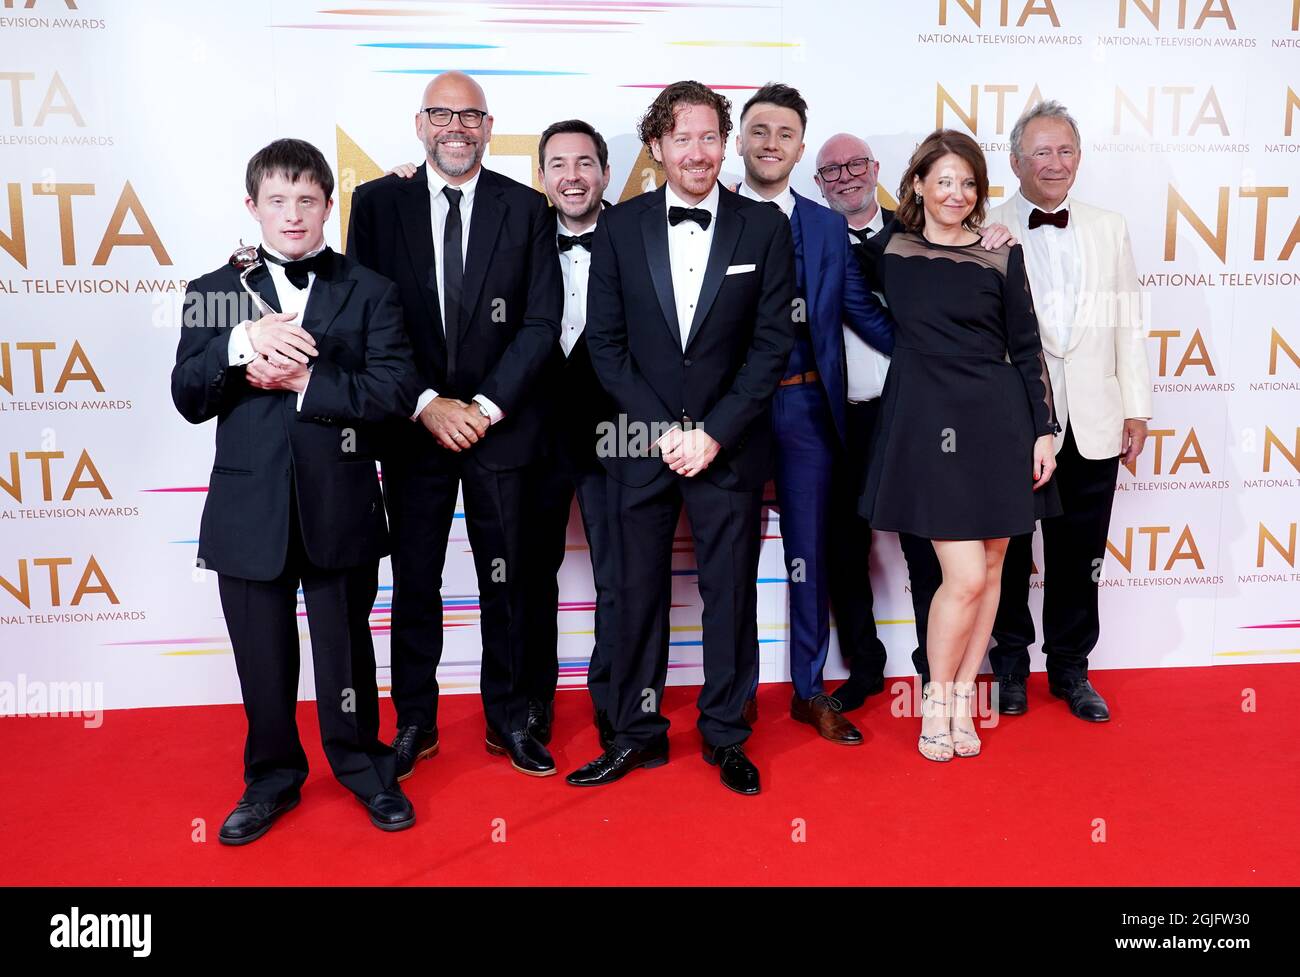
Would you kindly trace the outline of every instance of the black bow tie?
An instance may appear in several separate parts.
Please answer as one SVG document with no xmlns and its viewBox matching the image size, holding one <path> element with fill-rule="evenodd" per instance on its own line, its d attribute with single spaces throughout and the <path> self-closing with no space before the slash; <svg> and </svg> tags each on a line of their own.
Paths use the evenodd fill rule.
<svg viewBox="0 0 1300 977">
<path fill-rule="evenodd" d="M 864 228 L 860 229 L 848 228 L 849 234 L 855 238 L 858 244 L 865 244 L 874 232 L 869 228 Z"/>
<path fill-rule="evenodd" d="M 701 208 L 690 208 L 675 206 L 670 206 L 668 210 L 668 218 L 670 225 L 675 226 L 686 220 L 697 222 L 702 230 L 707 230 L 713 216 L 708 210 Z"/>
<path fill-rule="evenodd" d="M 282 266 L 289 282 L 296 288 L 300 290 L 307 288 L 309 272 L 320 275 L 326 271 L 332 258 L 332 251 L 327 246 L 316 254 L 303 259 L 287 261 L 268 253 L 265 248 L 259 246 L 259 252 L 264 261 Z"/>
<path fill-rule="evenodd" d="M 590 254 L 591 248 L 591 244 L 594 237 L 594 232 L 587 232 L 583 234 L 574 236 L 561 234 L 557 235 L 558 247 L 559 253 L 564 253 L 575 247 L 580 247 L 586 249 Z"/>
<path fill-rule="evenodd" d="M 1069 212 L 1067 208 L 1049 214 L 1035 207 L 1028 218 L 1028 228 L 1032 230 L 1042 225 L 1047 224 L 1063 229 L 1068 226 Z"/>
</svg>

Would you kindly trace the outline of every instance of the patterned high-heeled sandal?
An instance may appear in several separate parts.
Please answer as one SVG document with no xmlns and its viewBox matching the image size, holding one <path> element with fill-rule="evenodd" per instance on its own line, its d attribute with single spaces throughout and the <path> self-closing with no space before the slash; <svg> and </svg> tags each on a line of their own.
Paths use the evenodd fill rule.
<svg viewBox="0 0 1300 977">
<path fill-rule="evenodd" d="M 946 762 L 951 760 L 954 754 L 954 744 L 951 734 L 949 719 L 948 727 L 941 733 L 921 734 L 918 741 L 918 751 L 927 759 L 938 762 Z M 925 686 L 922 693 L 922 718 L 949 717 L 948 708 L 951 701 L 935 697 L 940 684 L 931 682 Z"/>
<path fill-rule="evenodd" d="M 954 755 L 960 757 L 973 757 L 979 755 L 982 745 L 972 726 L 970 730 L 958 727 L 956 719 L 974 719 L 970 701 L 975 697 L 976 682 L 954 683 L 953 693 L 957 701 L 951 731 L 954 744 Z"/>
</svg>

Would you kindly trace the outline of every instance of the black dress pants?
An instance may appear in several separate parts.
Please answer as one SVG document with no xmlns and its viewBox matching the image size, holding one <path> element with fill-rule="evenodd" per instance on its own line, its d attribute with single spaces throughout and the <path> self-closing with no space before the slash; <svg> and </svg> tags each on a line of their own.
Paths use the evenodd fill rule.
<svg viewBox="0 0 1300 977">
<path fill-rule="evenodd" d="M 698 727 L 706 743 L 716 748 L 744 742 L 752 732 L 742 715 L 758 664 L 756 607 L 762 489 L 728 490 L 697 477 L 687 478 L 671 474 L 655 478 L 648 486 L 631 487 L 610 479 L 610 517 L 618 568 L 618 630 L 611 663 L 609 712 L 620 748 L 645 748 L 663 740 L 669 725 L 660 710 L 668 667 L 674 535 L 681 509 L 684 504 L 694 541 L 701 601 L 704 683 L 698 697 Z"/>
<path fill-rule="evenodd" d="M 478 580 L 482 650 L 480 685 L 486 722 L 504 736 L 527 725 L 527 697 L 524 679 L 524 639 L 526 571 L 522 546 L 524 469 L 492 470 L 480 465 L 471 452 L 456 455 L 439 448 L 440 455 L 421 450 L 385 460 L 383 467 L 385 498 L 392 540 L 393 589 L 391 639 L 392 691 L 398 726 L 436 727 L 438 694 L 437 671 L 443 649 L 442 574 L 459 491 L 463 491 L 464 522 Z"/>
<path fill-rule="evenodd" d="M 306 609 L 322 741 L 327 760 L 340 783 L 364 799 L 395 786 L 395 754 L 378 738 L 379 712 L 374 653 L 369 621 L 377 590 L 378 562 L 341 570 L 326 570 L 312 565 L 305 552 L 295 503 L 292 508 L 285 570 L 273 581 L 255 581 L 218 574 L 219 593 L 236 663 L 248 725 L 244 757 L 246 796 L 249 801 L 272 801 L 302 786 L 309 768 L 296 725 L 300 662 L 297 592 L 301 582 Z"/>
</svg>

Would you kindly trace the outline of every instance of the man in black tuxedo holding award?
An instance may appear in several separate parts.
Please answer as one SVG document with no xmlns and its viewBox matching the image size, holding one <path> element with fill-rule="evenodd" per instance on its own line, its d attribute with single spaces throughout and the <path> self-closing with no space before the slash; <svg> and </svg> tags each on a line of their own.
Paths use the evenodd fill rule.
<svg viewBox="0 0 1300 977">
<path fill-rule="evenodd" d="M 418 392 L 394 284 L 328 248 L 323 228 L 331 210 L 334 179 L 321 152 L 301 140 L 282 138 L 255 154 L 247 166 L 247 208 L 261 226 L 263 246 L 241 249 L 225 267 L 190 282 L 171 386 L 175 407 L 192 424 L 216 418 L 216 454 L 200 528 L 199 565 L 216 573 L 248 722 L 244 759 L 246 790 L 218 833 L 223 845 L 244 845 L 262 836 L 282 814 L 297 805 L 309 767 L 294 724 L 299 674 L 298 588 L 301 583 L 306 607 L 324 752 L 337 779 L 363 803 L 374 826 L 392 832 L 414 824 L 414 810 L 396 782 L 396 754 L 379 739 L 379 704 L 369 617 L 377 591 L 378 561 L 389 549 L 376 462 L 375 427 L 381 422 L 410 413 Z"/>
<path fill-rule="evenodd" d="M 427 156 L 412 180 L 390 175 L 360 186 L 354 195 L 348 237 L 348 255 L 396 282 L 422 388 L 411 420 L 395 425 L 383 459 L 385 498 L 394 539 L 391 653 L 399 779 L 410 776 L 417 761 L 438 751 L 436 673 L 443 647 L 442 572 L 459 490 L 463 492 L 466 530 L 473 551 L 481 609 L 482 664 L 480 678 L 489 753 L 507 756 L 515 769 L 533 777 L 556 773 L 551 753 L 530 731 L 525 669 L 525 570 L 523 532 L 524 470 L 539 456 L 544 428 L 536 383 L 559 338 L 563 299 L 554 220 L 541 193 L 481 166 L 494 124 L 481 86 L 462 72 L 445 72 L 427 84 L 414 124 Z"/>
<path fill-rule="evenodd" d="M 778 208 L 739 197 L 717 183 L 731 122 L 729 100 L 696 81 L 683 81 L 665 87 L 641 120 L 638 134 L 666 173 L 666 186 L 605 211 L 595 229 L 585 331 L 595 373 L 616 404 L 617 418 L 607 424 L 596 451 L 609 473 L 609 516 L 618 568 L 617 634 L 607 703 L 615 735 L 612 747 L 567 778 L 575 787 L 608 784 L 636 769 L 668 762 L 667 723 L 660 710 L 668 663 L 673 535 L 683 503 L 692 526 L 702 602 L 704 684 L 697 701 L 705 761 L 718 766 L 724 786 L 743 794 L 759 793 L 759 773 L 742 748 L 752 729 L 742 716 L 757 663 L 756 585 L 762 492 L 771 468 L 770 404 L 794 344 L 795 264 L 790 225 Z"/>
</svg>

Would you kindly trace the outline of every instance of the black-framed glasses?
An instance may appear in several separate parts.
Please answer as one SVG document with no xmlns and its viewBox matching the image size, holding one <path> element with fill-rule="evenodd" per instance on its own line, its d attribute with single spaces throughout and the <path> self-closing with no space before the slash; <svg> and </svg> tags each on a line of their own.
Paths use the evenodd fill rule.
<svg viewBox="0 0 1300 977">
<path fill-rule="evenodd" d="M 860 176 L 865 174 L 874 160 L 869 157 L 860 157 L 849 160 L 843 164 L 831 164 L 820 168 L 816 171 L 826 183 L 836 183 L 841 177 L 842 170 L 847 170 L 850 176 Z"/>
<path fill-rule="evenodd" d="M 450 124 L 454 116 L 459 116 L 461 124 L 466 128 L 474 129 L 480 127 L 487 114 L 485 111 L 476 109 L 454 110 L 443 107 L 427 107 L 422 110 L 433 125 L 444 127 Z"/>
</svg>

